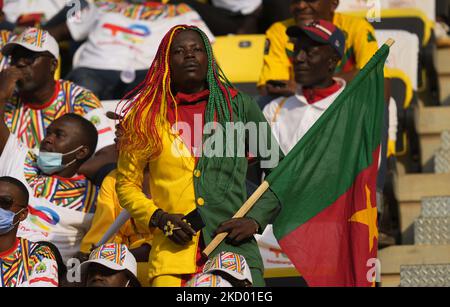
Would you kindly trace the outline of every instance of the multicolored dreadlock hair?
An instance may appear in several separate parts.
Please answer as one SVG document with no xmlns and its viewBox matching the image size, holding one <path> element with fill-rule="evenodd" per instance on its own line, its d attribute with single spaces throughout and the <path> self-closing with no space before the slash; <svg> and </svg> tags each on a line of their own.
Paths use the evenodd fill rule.
<svg viewBox="0 0 450 307">
<path fill-rule="evenodd" d="M 205 112 L 205 123 L 216 121 L 224 126 L 226 122 L 232 121 L 232 111 L 230 89 L 234 88 L 224 75 L 214 58 L 211 45 L 205 33 L 196 26 L 179 25 L 174 27 L 165 35 L 160 44 L 157 53 L 144 81 L 126 96 L 119 105 L 123 119 L 120 123 L 124 133 L 120 146 L 121 151 L 134 152 L 140 158 L 150 159 L 158 157 L 162 150 L 162 142 L 160 132 L 160 128 L 167 123 L 167 110 L 169 103 L 176 102 L 171 89 L 170 54 L 170 49 L 175 36 L 180 32 L 186 30 L 193 30 L 199 33 L 204 43 L 208 59 L 208 67 L 206 79 L 210 93 Z"/>
</svg>

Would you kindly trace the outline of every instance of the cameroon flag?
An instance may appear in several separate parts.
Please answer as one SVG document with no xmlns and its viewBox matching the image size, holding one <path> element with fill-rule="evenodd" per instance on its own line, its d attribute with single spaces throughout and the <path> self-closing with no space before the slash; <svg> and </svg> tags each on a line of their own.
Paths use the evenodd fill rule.
<svg viewBox="0 0 450 307">
<path fill-rule="evenodd" d="M 376 184 L 384 106 L 384 82 L 383 67 L 389 52 L 389 46 L 383 45 L 374 56 L 303 137 L 266 179 L 270 186 L 281 202 L 281 211 L 274 223 L 274 233 L 283 251 L 291 260 L 310 286 L 374 286 L 373 259 L 377 257 L 377 246 L 378 232 L 377 227 Z"/>
</svg>

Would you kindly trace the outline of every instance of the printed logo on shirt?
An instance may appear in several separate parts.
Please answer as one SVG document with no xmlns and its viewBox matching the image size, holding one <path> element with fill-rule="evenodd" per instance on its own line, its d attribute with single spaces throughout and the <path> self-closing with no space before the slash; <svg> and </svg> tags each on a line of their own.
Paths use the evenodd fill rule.
<svg viewBox="0 0 450 307">
<path fill-rule="evenodd" d="M 37 273 L 35 274 L 40 274 L 45 273 L 46 270 L 47 272 L 47 267 L 45 263 L 44 262 L 40 262 L 36 267 L 35 272 Z"/>
<path fill-rule="evenodd" d="M 96 116 L 92 116 L 90 119 L 90 122 L 96 126 L 99 126 L 97 125 L 101 124 L 101 120 L 100 117 L 95 115 Z"/>
<path fill-rule="evenodd" d="M 29 212 L 29 218 L 32 223 L 41 229 L 45 231 L 49 231 L 50 230 L 50 226 L 53 226 L 59 223 L 60 219 L 59 215 L 56 212 L 49 208 L 41 206 L 34 207 L 28 206 Z"/>
<path fill-rule="evenodd" d="M 57 287 L 58 285 L 58 268 L 56 262 L 53 257 L 49 258 L 44 258 L 37 264 L 35 266 L 30 274 L 29 285 L 38 286 L 47 286 L 51 285 Z"/>
<path fill-rule="evenodd" d="M 125 40 L 136 44 L 145 42 L 142 38 L 147 37 L 151 34 L 150 30 L 147 26 L 140 24 L 133 24 L 126 28 L 121 26 L 108 23 L 103 24 L 104 29 L 110 30 L 113 37 L 117 37 L 120 32 L 120 37 Z"/>
</svg>

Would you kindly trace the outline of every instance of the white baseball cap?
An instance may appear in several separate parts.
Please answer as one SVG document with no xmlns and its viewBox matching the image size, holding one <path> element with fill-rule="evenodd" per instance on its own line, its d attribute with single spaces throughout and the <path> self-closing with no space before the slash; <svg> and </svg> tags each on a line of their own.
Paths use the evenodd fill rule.
<svg viewBox="0 0 450 307">
<path fill-rule="evenodd" d="M 252 284 L 253 283 L 250 269 L 248 265 L 244 256 L 231 252 L 221 252 L 206 262 L 203 269 L 203 273 L 210 274 L 216 274 L 219 272 L 223 272 L 222 276 L 230 281 L 234 279 Z M 227 278 L 227 276 L 231 277 L 232 279 Z"/>
<path fill-rule="evenodd" d="M 222 277 L 218 275 L 209 273 L 201 273 L 194 276 L 186 283 L 186 287 L 232 287 L 231 283 Z"/>
<path fill-rule="evenodd" d="M 35 28 L 28 28 L 20 34 L 13 37 L 9 42 L 5 44 L 1 51 L 5 55 L 10 55 L 13 50 L 15 46 L 21 46 L 29 50 L 36 52 L 43 52 L 47 51 L 51 53 L 55 58 L 55 59 L 59 59 L 59 47 L 57 42 L 53 36 L 51 36 L 49 32 L 41 29 Z"/>
<path fill-rule="evenodd" d="M 137 263 L 135 258 L 124 244 L 111 243 L 107 243 L 93 250 L 90 255 L 88 260 L 84 262 L 80 265 L 81 275 L 86 275 L 90 263 L 96 263 L 116 271 L 122 271 L 127 270 L 137 279 Z"/>
</svg>

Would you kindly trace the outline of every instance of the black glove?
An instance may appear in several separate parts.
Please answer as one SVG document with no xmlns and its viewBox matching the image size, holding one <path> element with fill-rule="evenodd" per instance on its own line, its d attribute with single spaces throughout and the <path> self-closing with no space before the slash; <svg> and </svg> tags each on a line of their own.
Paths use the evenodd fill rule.
<svg viewBox="0 0 450 307">
<path fill-rule="evenodd" d="M 181 245 L 185 245 L 191 241 L 192 241 L 192 238 L 196 233 L 188 223 L 184 220 L 184 216 L 180 214 L 170 214 L 160 209 L 154 213 L 151 219 L 151 225 L 157 227 L 171 240 L 176 243 Z"/>
</svg>

